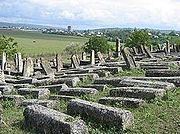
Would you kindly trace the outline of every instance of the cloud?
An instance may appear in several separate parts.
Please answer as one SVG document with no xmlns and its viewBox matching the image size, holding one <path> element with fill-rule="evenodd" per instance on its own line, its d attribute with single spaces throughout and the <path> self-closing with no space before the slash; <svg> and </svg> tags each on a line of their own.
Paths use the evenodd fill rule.
<svg viewBox="0 0 180 134">
<path fill-rule="evenodd" d="M 97 0 L 37 0 L 0 0 L 0 20 L 18 21 L 23 20 L 27 22 L 37 23 L 61 25 L 69 25 L 67 24 L 75 25 L 78 27 L 83 27 L 83 25 L 87 27 L 143 27 L 169 29 L 180 29 L 180 17 L 178 14 L 180 11 L 180 2 L 177 0 Z"/>
</svg>

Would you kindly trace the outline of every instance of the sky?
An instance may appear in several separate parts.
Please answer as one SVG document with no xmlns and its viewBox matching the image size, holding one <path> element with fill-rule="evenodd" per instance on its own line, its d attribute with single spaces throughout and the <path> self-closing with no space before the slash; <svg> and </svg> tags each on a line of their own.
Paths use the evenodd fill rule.
<svg viewBox="0 0 180 134">
<path fill-rule="evenodd" d="M 19 23 L 39 24 L 55 26 L 66 27 L 70 25 L 75 29 L 86 29 L 101 28 L 110 27 L 129 28 L 127 27 L 136 28 L 134 27 L 141 28 L 166 29 L 180 30 L 180 0 L 0 0 L 0 22 Z"/>
</svg>

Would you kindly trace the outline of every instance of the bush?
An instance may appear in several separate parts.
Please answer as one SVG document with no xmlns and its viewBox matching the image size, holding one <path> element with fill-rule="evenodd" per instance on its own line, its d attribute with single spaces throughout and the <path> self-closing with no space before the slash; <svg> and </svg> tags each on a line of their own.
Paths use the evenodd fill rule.
<svg viewBox="0 0 180 134">
<path fill-rule="evenodd" d="M 90 53 L 92 49 L 93 50 L 96 52 L 100 52 L 99 51 L 103 53 L 107 53 L 109 49 L 112 49 L 112 46 L 109 44 L 108 43 L 106 38 L 102 37 L 100 37 L 94 36 L 90 38 L 88 42 L 85 43 L 84 49 L 85 51 Z"/>
<path fill-rule="evenodd" d="M 10 37 L 7 37 L 3 35 L 1 36 L 0 37 L 0 52 L 6 52 L 8 58 L 9 56 L 10 58 L 14 56 L 16 52 L 17 53 L 19 51 L 18 47 L 17 42 L 14 42 L 14 39 Z"/>
</svg>

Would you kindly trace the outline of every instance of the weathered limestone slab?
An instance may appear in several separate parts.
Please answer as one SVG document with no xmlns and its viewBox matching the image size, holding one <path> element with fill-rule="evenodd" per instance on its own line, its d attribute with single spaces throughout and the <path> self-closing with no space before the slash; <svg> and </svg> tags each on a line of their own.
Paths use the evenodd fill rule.
<svg viewBox="0 0 180 134">
<path fill-rule="evenodd" d="M 62 70 L 60 69 L 63 69 L 62 57 L 58 54 L 56 54 L 56 71 L 58 72 Z"/>
<path fill-rule="evenodd" d="M 94 88 L 98 90 L 98 91 L 102 91 L 108 87 L 106 85 L 98 84 L 95 84 L 91 85 L 81 86 L 84 88 Z"/>
<path fill-rule="evenodd" d="M 166 65 L 140 65 L 141 68 L 144 69 L 148 70 L 151 69 L 168 69 L 170 68 Z"/>
<path fill-rule="evenodd" d="M 97 52 L 97 56 L 100 61 L 101 64 L 105 63 L 105 60 L 101 52 Z"/>
<path fill-rule="evenodd" d="M 20 88 L 33 88 L 35 86 L 28 84 L 13 84 L 13 87 L 17 89 Z"/>
<path fill-rule="evenodd" d="M 60 91 L 62 89 L 66 89 L 69 87 L 65 84 L 57 84 L 55 85 L 50 85 L 44 86 L 40 86 L 40 88 L 46 88 L 52 93 L 56 93 Z"/>
<path fill-rule="evenodd" d="M 56 108 L 57 106 L 57 101 L 51 100 L 45 100 L 31 99 L 27 99 L 25 100 L 20 104 L 25 107 L 29 105 L 40 105 L 50 108 Z"/>
<path fill-rule="evenodd" d="M 21 53 L 17 53 L 15 56 L 15 63 L 16 69 L 17 71 L 22 73 L 23 69 L 23 62 Z"/>
<path fill-rule="evenodd" d="M 70 88 L 66 89 L 61 89 L 58 94 L 60 95 L 75 96 L 88 95 L 90 94 L 94 95 L 98 93 L 98 90 L 97 90 L 93 88 Z"/>
<path fill-rule="evenodd" d="M 39 105 L 33 105 L 29 106 L 25 109 L 23 114 L 25 119 L 25 126 L 29 127 L 30 128 L 35 128 L 40 132 L 38 133 L 55 134 L 88 134 L 88 129 L 84 122 L 84 121 L 77 119 L 65 114 L 43 106 Z"/>
<path fill-rule="evenodd" d="M 92 50 L 90 55 L 90 59 L 91 65 L 94 65 L 95 63 L 95 52 L 96 51 Z"/>
<path fill-rule="evenodd" d="M 120 77 L 116 78 L 101 78 L 95 79 L 94 84 L 103 84 L 108 85 L 119 86 L 119 83 L 124 79 L 122 78 L 118 78 Z"/>
<path fill-rule="evenodd" d="M 119 57 L 121 53 L 120 49 L 121 47 L 120 41 L 121 41 L 118 37 L 116 40 L 116 57 Z"/>
<path fill-rule="evenodd" d="M 12 85 L 1 85 L 0 88 L 0 92 L 1 90 L 2 94 L 10 94 L 15 91 L 15 90 Z"/>
<path fill-rule="evenodd" d="M 145 99 L 149 100 L 157 98 L 161 98 L 165 95 L 166 91 L 163 89 L 150 88 L 140 87 L 120 87 L 116 88 L 112 88 L 110 91 L 110 96 L 113 97 L 125 97 L 134 98 Z"/>
<path fill-rule="evenodd" d="M 53 76 L 54 74 L 54 73 L 49 64 L 47 61 L 41 61 L 41 66 L 43 70 L 46 75 Z"/>
<path fill-rule="evenodd" d="M 155 69 L 153 70 L 148 70 L 145 72 L 145 76 L 148 77 L 171 77 L 180 76 L 180 70 L 165 70 L 161 69 L 159 70 Z"/>
<path fill-rule="evenodd" d="M 4 70 L 2 71 L 6 70 L 6 64 L 7 62 L 6 57 L 6 53 L 4 52 L 2 52 L 1 56 L 0 60 L 1 58 L 1 70 Z"/>
<path fill-rule="evenodd" d="M 86 61 L 86 52 L 82 52 L 82 61 Z"/>
<path fill-rule="evenodd" d="M 116 108 L 110 107 L 100 104 L 83 100 L 77 99 L 73 99 L 75 100 L 71 100 L 68 106 L 67 111 L 70 115 L 79 115 L 91 118 L 94 120 L 95 120 L 100 123 L 105 124 L 110 126 L 113 125 L 119 128 L 124 129 L 128 128 L 129 127 L 133 124 L 134 118 L 132 113 L 126 110 L 124 110 Z"/>
<path fill-rule="evenodd" d="M 50 95 L 49 99 L 52 100 L 62 100 L 69 101 L 76 98 L 77 97 L 72 96 L 60 95 Z"/>
<path fill-rule="evenodd" d="M 176 88 L 174 87 L 176 86 L 172 83 L 165 82 L 155 81 L 145 81 L 141 80 L 127 79 L 123 79 L 119 84 L 118 88 L 119 87 L 142 87 L 157 88 L 164 89 L 168 90 Z"/>
<path fill-rule="evenodd" d="M 117 104 L 117 103 L 122 105 L 123 106 L 129 107 L 133 107 L 137 108 L 142 106 L 145 102 L 145 101 L 141 99 L 131 98 L 116 97 L 102 97 L 104 98 L 100 98 L 99 103 L 104 104 L 111 104 L 109 105 Z"/>
<path fill-rule="evenodd" d="M 133 56 L 130 54 L 129 49 L 130 48 L 121 48 L 121 52 L 126 63 L 127 68 L 129 69 L 137 67 L 136 63 Z"/>
<path fill-rule="evenodd" d="M 42 88 L 21 88 L 17 90 L 19 92 L 17 93 L 24 96 L 31 95 L 29 96 L 35 99 L 45 99 L 49 98 L 50 92 L 48 89 Z"/>
<path fill-rule="evenodd" d="M 156 81 L 160 81 L 172 83 L 177 87 L 180 87 L 180 77 L 130 77 L 131 79 L 142 80 Z"/>
<path fill-rule="evenodd" d="M 32 76 L 34 71 L 33 65 L 34 66 L 33 62 L 31 58 L 26 58 L 23 62 L 23 76 L 28 77 Z"/>
<path fill-rule="evenodd" d="M 75 77 L 82 78 L 86 79 L 84 78 L 89 78 L 94 79 L 99 78 L 98 74 L 94 73 L 86 73 L 84 74 L 66 74 L 62 76 L 59 77 L 64 78 L 70 78 Z"/>
<path fill-rule="evenodd" d="M 37 86 L 48 85 L 63 84 L 65 84 L 69 87 L 73 87 L 77 86 L 77 85 L 80 81 L 81 80 L 77 77 L 72 77 L 74 78 L 65 78 L 51 79 L 37 80 L 34 79 L 33 83 L 32 81 L 32 84 Z"/>
<path fill-rule="evenodd" d="M 25 101 L 25 97 L 20 95 L 2 95 L 1 97 L 0 95 L 0 100 L 5 101 L 12 101 L 16 103 L 14 104 L 20 105 L 21 104 L 24 99 Z"/>
<path fill-rule="evenodd" d="M 79 68 L 79 66 L 80 68 L 79 63 L 77 59 L 76 55 L 72 55 L 71 58 L 71 63 L 73 68 Z"/>
</svg>

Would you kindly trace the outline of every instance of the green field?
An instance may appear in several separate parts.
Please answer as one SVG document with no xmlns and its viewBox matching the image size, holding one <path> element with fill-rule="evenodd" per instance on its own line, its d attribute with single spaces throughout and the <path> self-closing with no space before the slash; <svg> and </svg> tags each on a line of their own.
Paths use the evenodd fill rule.
<svg viewBox="0 0 180 134">
<path fill-rule="evenodd" d="M 24 54 L 26 55 L 33 56 L 35 55 L 46 54 L 61 53 L 66 46 L 71 44 L 72 43 L 78 43 L 83 44 L 88 40 L 87 38 L 70 36 L 55 35 L 49 34 L 43 34 L 39 32 L 22 31 L 14 30 L 4 30 L 0 29 L 0 35 L 4 35 L 9 36 L 14 38 L 16 42 L 18 42 L 20 48 L 22 48 Z"/>
</svg>

